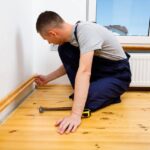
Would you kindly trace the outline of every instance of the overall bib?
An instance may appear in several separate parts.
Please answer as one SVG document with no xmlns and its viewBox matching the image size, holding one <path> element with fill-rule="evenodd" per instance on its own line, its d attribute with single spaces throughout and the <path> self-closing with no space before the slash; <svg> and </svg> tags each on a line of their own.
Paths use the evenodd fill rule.
<svg viewBox="0 0 150 150">
<path fill-rule="evenodd" d="M 121 101 L 120 98 L 121 94 L 123 94 L 128 88 L 131 81 L 131 74 L 129 62 L 129 57 L 130 57 L 128 53 L 126 53 L 127 57 L 127 59 L 119 60 L 120 61 L 115 61 L 103 58 L 98 56 L 94 56 L 93 58 L 91 74 L 90 83 L 87 99 L 85 106 L 85 108 L 87 108 L 91 110 L 91 111 L 95 111 L 98 109 L 102 108 L 111 104 L 118 103 Z M 78 70 L 79 65 L 80 51 L 79 47 L 74 46 L 69 43 L 63 43 L 65 44 L 59 46 L 58 48 L 58 52 L 67 74 L 73 88 L 74 89 L 75 84 L 75 80 L 76 74 Z M 74 33 L 77 41 L 78 43 L 77 34 L 77 25 Z M 73 94 L 71 97 L 72 97 L 73 100 Z"/>
</svg>

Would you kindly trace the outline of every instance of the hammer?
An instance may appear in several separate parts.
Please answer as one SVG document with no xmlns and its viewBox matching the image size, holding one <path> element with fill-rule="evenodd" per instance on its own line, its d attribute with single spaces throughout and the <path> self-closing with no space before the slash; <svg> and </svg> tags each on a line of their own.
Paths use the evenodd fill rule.
<svg viewBox="0 0 150 150">
<path fill-rule="evenodd" d="M 46 111 L 65 111 L 70 110 L 73 108 L 71 107 L 57 107 L 53 108 L 45 107 L 40 106 L 39 108 L 39 112 L 42 113 L 44 113 Z M 91 116 L 91 110 L 89 109 L 84 109 L 83 114 L 82 112 L 82 117 L 85 118 L 87 118 Z"/>
</svg>

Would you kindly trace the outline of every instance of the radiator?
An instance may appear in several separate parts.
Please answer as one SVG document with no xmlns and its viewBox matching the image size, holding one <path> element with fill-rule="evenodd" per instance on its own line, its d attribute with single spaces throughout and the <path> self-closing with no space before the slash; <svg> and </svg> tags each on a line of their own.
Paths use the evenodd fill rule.
<svg viewBox="0 0 150 150">
<path fill-rule="evenodd" d="M 130 60 L 130 64 L 132 75 L 132 81 L 130 85 L 130 87 L 150 87 L 150 54 L 148 53 L 130 53 L 131 56 Z"/>
</svg>

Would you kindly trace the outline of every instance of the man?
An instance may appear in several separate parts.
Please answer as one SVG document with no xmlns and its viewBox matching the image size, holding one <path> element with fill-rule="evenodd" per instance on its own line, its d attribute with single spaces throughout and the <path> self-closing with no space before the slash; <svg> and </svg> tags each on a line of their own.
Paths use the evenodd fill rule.
<svg viewBox="0 0 150 150">
<path fill-rule="evenodd" d="M 58 52 L 60 57 L 62 61 L 62 65 L 55 71 L 45 76 L 41 75 L 36 77 L 36 83 L 39 85 L 43 85 L 67 73 L 72 86 L 74 90 L 74 95 L 72 95 L 73 101 L 72 111 L 70 115 L 61 119 L 56 122 L 56 125 L 60 134 L 74 132 L 81 123 L 81 118 L 84 108 L 88 108 L 92 111 L 95 111 L 103 107 L 116 103 L 120 103 L 120 95 L 125 92 L 128 88 L 131 81 L 131 74 L 128 59 L 129 59 L 129 55 L 123 51 L 121 46 L 114 35 L 109 31 L 105 28 L 95 23 L 85 22 L 79 22 L 74 25 L 68 23 L 63 20 L 57 13 L 51 11 L 47 11 L 40 14 L 37 20 L 36 27 L 37 31 L 42 37 L 44 39 L 48 41 L 48 43 L 59 44 Z"/>
</svg>

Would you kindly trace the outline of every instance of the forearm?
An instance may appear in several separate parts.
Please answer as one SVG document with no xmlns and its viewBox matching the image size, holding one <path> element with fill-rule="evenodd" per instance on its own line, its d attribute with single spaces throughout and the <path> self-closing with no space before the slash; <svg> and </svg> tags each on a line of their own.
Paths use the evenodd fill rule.
<svg viewBox="0 0 150 150">
<path fill-rule="evenodd" d="M 76 76 L 75 85 L 75 96 L 72 109 L 72 114 L 73 114 L 77 115 L 82 116 L 82 114 L 87 98 L 89 88 L 90 80 L 90 74 L 87 72 L 82 72 L 78 71 Z"/>
<path fill-rule="evenodd" d="M 60 77 L 66 74 L 66 71 L 63 65 L 60 66 L 60 67 L 51 73 L 46 76 L 48 76 L 48 80 L 51 81 Z"/>
</svg>

